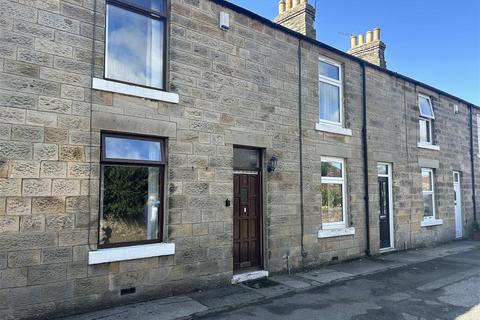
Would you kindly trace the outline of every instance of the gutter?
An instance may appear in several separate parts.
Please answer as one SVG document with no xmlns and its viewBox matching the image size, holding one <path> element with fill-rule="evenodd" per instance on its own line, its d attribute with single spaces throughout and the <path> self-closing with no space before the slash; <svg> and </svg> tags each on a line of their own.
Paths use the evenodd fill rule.
<svg viewBox="0 0 480 320">
<path fill-rule="evenodd" d="M 473 128 L 473 106 L 469 104 L 469 111 L 470 133 L 470 147 L 471 169 L 472 191 L 473 212 L 474 218 L 475 223 L 477 220 L 477 215 L 476 196 L 476 192 L 475 171 L 475 164 L 474 157 L 475 159 L 474 149 Z"/>
<path fill-rule="evenodd" d="M 369 175 L 368 171 L 369 167 L 368 158 L 368 146 L 367 123 L 367 101 L 366 78 L 366 68 L 367 64 L 362 60 L 361 64 L 362 68 L 362 100 L 363 118 L 362 139 L 363 149 L 364 171 L 364 185 L 365 195 L 364 199 L 365 203 L 365 210 L 366 244 L 366 248 L 365 252 L 366 256 L 371 256 L 370 241 L 370 220 L 369 185 Z"/>
<path fill-rule="evenodd" d="M 323 49 L 328 50 L 343 57 L 359 63 L 365 63 L 368 67 L 380 72 L 402 79 L 425 88 L 426 89 L 434 91 L 445 96 L 467 105 L 471 105 L 475 108 L 480 109 L 480 107 L 460 98 L 441 90 L 401 74 L 380 67 L 376 65 L 372 64 L 338 49 L 294 31 L 271 21 L 253 12 L 241 7 L 224 0 L 209 0 L 212 2 L 241 14 L 245 15 L 263 24 L 272 28 L 283 32 L 305 42 L 307 42 Z"/>
<path fill-rule="evenodd" d="M 299 132 L 299 162 L 300 184 L 300 213 L 301 235 L 300 241 L 301 247 L 301 254 L 302 268 L 304 265 L 304 258 L 308 255 L 304 250 L 304 192 L 303 169 L 303 148 L 302 125 L 302 64 L 302 60 L 301 56 L 302 52 L 301 47 L 301 39 L 299 39 L 298 44 L 298 71 L 299 75 L 298 82 L 298 108 L 299 126 L 298 124 Z"/>
</svg>

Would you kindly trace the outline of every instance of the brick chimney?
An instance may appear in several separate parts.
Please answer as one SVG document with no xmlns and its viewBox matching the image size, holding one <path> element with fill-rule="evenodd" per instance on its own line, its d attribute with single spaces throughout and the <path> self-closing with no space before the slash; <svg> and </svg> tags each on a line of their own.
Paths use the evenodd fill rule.
<svg viewBox="0 0 480 320">
<path fill-rule="evenodd" d="M 315 8 L 307 2 L 309 0 L 280 0 L 279 5 L 279 14 L 274 20 L 274 22 L 290 29 L 314 39 L 316 38 L 316 32 L 314 27 L 315 17 Z"/>
<path fill-rule="evenodd" d="M 348 53 L 371 63 L 379 66 L 386 69 L 386 63 L 384 54 L 386 47 L 385 43 L 381 41 L 380 34 L 380 28 L 376 28 L 372 31 L 368 31 L 365 36 L 363 33 L 357 36 L 352 34 L 351 38 L 351 47 L 348 51 Z"/>
</svg>

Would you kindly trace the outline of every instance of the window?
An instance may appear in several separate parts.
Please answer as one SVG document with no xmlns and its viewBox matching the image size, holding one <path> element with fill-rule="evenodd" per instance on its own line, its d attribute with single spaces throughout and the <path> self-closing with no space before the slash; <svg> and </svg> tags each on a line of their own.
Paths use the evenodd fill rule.
<svg viewBox="0 0 480 320">
<path fill-rule="evenodd" d="M 435 219 L 435 193 L 434 188 L 435 190 L 434 179 L 434 174 L 432 169 L 422 169 L 422 187 L 423 203 L 424 211 L 423 215 L 424 219 Z"/>
<path fill-rule="evenodd" d="M 105 79 L 115 80 L 163 90 L 165 87 L 166 6 L 166 0 L 107 0 L 106 15 Z"/>
<path fill-rule="evenodd" d="M 422 144 L 433 145 L 432 128 L 432 122 L 434 118 L 434 114 L 432 104 L 430 98 L 426 96 L 420 95 L 419 94 L 418 99 L 420 115 L 419 123 L 420 131 L 420 143 Z"/>
<path fill-rule="evenodd" d="M 344 159 L 326 158 L 322 158 L 321 165 L 321 185 L 322 207 L 322 228 L 344 228 L 346 225 L 346 218 L 345 201 L 346 197 Z"/>
<path fill-rule="evenodd" d="M 164 141 L 160 140 L 140 137 L 133 137 L 115 134 L 102 134 L 100 223 L 99 228 L 99 247 L 106 247 L 156 242 L 160 242 L 162 238 L 163 204 L 163 183 L 165 158 Z"/>
<path fill-rule="evenodd" d="M 342 85 L 341 64 L 327 60 L 321 58 L 319 61 L 319 93 L 320 115 L 320 122 L 342 126 L 343 122 Z"/>
</svg>

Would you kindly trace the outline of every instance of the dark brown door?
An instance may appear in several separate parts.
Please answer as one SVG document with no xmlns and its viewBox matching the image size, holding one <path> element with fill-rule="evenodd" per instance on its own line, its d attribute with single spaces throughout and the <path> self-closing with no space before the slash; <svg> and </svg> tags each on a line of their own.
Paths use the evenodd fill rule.
<svg viewBox="0 0 480 320">
<path fill-rule="evenodd" d="M 380 202 L 379 205 L 380 209 L 379 216 L 380 238 L 380 248 L 387 248 L 391 247 L 390 232 L 390 210 L 389 187 L 389 181 L 388 177 L 378 177 L 379 189 L 379 198 Z"/>
<path fill-rule="evenodd" d="M 261 225 L 261 186 L 259 173 L 251 174 L 234 174 L 234 238 L 233 249 L 234 271 L 245 271 L 248 269 L 256 270 L 262 268 L 261 241 L 260 227 Z"/>
</svg>

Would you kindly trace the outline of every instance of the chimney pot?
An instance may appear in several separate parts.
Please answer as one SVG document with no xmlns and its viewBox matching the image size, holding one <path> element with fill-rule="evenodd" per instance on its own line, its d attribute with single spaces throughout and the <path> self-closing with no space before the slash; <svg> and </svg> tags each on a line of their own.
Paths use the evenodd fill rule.
<svg viewBox="0 0 480 320">
<path fill-rule="evenodd" d="M 357 46 L 357 36 L 355 35 L 351 35 L 351 48 L 353 48 Z"/>
<path fill-rule="evenodd" d="M 366 34 L 366 43 L 368 43 L 372 42 L 372 32 L 370 31 L 369 30 Z"/>
<path fill-rule="evenodd" d="M 293 0 L 286 0 L 286 10 L 288 10 L 292 9 L 293 5 Z"/>
<path fill-rule="evenodd" d="M 373 40 L 375 41 L 379 41 L 380 39 L 380 35 L 381 31 L 380 28 L 375 28 L 373 31 Z"/>
<path fill-rule="evenodd" d="M 286 9 L 286 5 L 285 0 L 280 0 L 279 5 L 279 14 L 283 14 L 284 13 Z"/>
<path fill-rule="evenodd" d="M 360 34 L 358 37 L 358 45 L 363 45 L 364 43 L 364 34 Z"/>
</svg>

